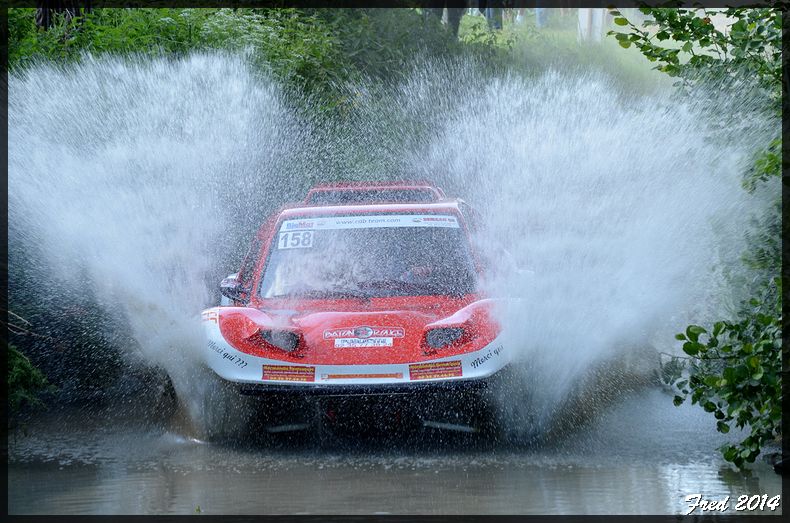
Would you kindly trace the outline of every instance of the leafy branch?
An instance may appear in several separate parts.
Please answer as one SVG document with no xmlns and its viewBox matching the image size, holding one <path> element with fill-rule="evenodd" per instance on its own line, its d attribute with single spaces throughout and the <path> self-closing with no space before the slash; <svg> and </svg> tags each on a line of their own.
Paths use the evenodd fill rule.
<svg viewBox="0 0 790 523">
<path fill-rule="evenodd" d="M 781 257 L 779 201 L 778 197 L 755 224 L 758 233 L 746 232 L 749 250 L 743 254 L 743 264 L 757 277 L 750 291 L 757 295 L 740 309 L 737 321 L 718 321 L 709 330 L 692 324 L 675 337 L 683 343 L 682 350 L 687 356 L 675 356 L 662 367 L 662 381 L 678 388 L 673 403 L 678 406 L 688 399 L 714 415 L 719 432 L 727 433 L 733 425 L 742 429 L 749 428 L 749 434 L 737 444 L 727 444 L 720 449 L 725 459 L 740 467 L 755 460 L 764 444 L 779 436 L 781 431 L 781 377 L 782 363 L 781 340 L 781 281 L 778 277 Z M 777 114 L 781 114 L 782 74 L 782 12 L 777 8 L 682 9 L 660 8 L 641 8 L 641 12 L 649 17 L 639 26 L 617 10 L 611 9 L 615 25 L 623 30 L 609 32 L 623 48 L 636 47 L 659 70 L 679 79 L 675 85 L 684 90 L 707 81 L 724 78 L 754 80 L 759 88 L 767 92 Z M 744 176 L 743 187 L 752 193 L 757 186 L 781 174 L 782 139 L 777 137 L 755 156 L 752 168 Z"/>
<path fill-rule="evenodd" d="M 749 427 L 749 435 L 736 445 L 726 444 L 721 448 L 724 458 L 739 467 L 754 461 L 763 445 L 779 436 L 781 425 L 781 278 L 775 278 L 770 286 L 764 289 L 762 299 L 751 299 L 749 309 L 739 322 L 715 322 L 710 332 L 701 326 L 689 325 L 685 332 L 676 335 L 676 339 L 684 342 L 682 348 L 687 358 L 675 356 L 664 368 L 663 382 L 678 388 L 673 401 L 677 407 L 690 397 L 691 404 L 698 404 L 717 419 L 717 430 L 727 434 L 733 424 L 739 428 Z"/>
</svg>

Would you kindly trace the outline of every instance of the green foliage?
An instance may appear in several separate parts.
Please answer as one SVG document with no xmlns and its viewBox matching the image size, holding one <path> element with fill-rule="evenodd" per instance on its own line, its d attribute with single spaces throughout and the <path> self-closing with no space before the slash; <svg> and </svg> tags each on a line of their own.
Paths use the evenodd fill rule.
<svg viewBox="0 0 790 523">
<path fill-rule="evenodd" d="M 330 28 L 314 15 L 307 15 L 295 9 L 252 10 L 248 9 L 122 9 L 108 8 L 95 10 L 86 16 L 69 21 L 60 16 L 53 28 L 46 31 L 36 29 L 34 21 L 35 9 L 11 9 L 9 17 L 11 30 L 9 62 L 11 68 L 22 67 L 37 59 L 60 61 L 80 60 L 84 53 L 106 54 L 180 55 L 194 50 L 221 49 L 238 51 L 249 50 L 256 62 L 275 75 L 302 88 L 312 88 L 317 82 L 331 83 L 342 78 L 342 69 L 336 65 L 340 62 L 336 42 Z"/>
<path fill-rule="evenodd" d="M 778 194 L 766 211 L 760 216 L 752 219 L 752 229 L 746 233 L 747 240 L 750 247 L 742 256 L 743 263 L 758 275 L 763 274 L 768 275 L 763 279 L 767 279 L 780 272 L 781 264 L 781 198 Z"/>
<path fill-rule="evenodd" d="M 310 15 L 295 9 L 220 9 L 208 16 L 202 13 L 195 15 L 196 9 L 186 9 L 182 12 L 188 17 L 203 16 L 199 25 L 200 41 L 194 48 L 220 49 L 250 52 L 253 62 L 266 72 L 301 90 L 328 96 L 332 86 L 349 79 L 350 71 L 342 65 L 338 37 L 326 23 L 316 15 Z"/>
<path fill-rule="evenodd" d="M 100 54 L 106 52 L 156 54 L 185 52 L 197 42 L 198 35 L 194 30 L 194 20 L 178 16 L 175 9 L 128 10 L 116 9 L 97 9 L 85 16 L 69 21 L 62 16 L 56 17 L 54 26 L 48 30 L 38 29 L 35 24 L 35 9 L 9 9 L 9 69 L 23 67 L 36 60 L 44 59 L 56 61 L 77 60 L 84 51 Z"/>
<path fill-rule="evenodd" d="M 307 11 L 320 19 L 337 38 L 337 48 L 341 60 L 353 66 L 354 80 L 365 78 L 378 80 L 405 77 L 410 67 L 416 60 L 432 55 L 455 55 L 468 50 L 467 46 L 458 43 L 447 28 L 442 25 L 436 17 L 426 16 L 413 9 L 355 9 L 316 9 Z"/>
<path fill-rule="evenodd" d="M 85 53 L 124 55 L 175 56 L 199 50 L 226 50 L 249 53 L 250 60 L 264 71 L 310 97 L 312 107 L 323 109 L 342 108 L 345 103 L 351 103 L 344 86 L 362 81 L 389 82 L 405 78 L 416 65 L 433 56 L 450 59 L 462 56 L 495 71 L 505 69 L 531 75 L 552 66 L 571 63 L 580 68 L 597 68 L 624 79 L 641 90 L 649 89 L 656 81 L 645 77 L 646 66 L 633 60 L 633 54 L 622 60 L 591 46 L 579 46 L 576 40 L 574 16 L 554 17 L 551 25 L 538 31 L 529 20 L 518 26 L 507 22 L 503 30 L 491 30 L 482 16 L 463 16 L 457 40 L 436 16 L 426 16 L 417 9 L 322 9 L 168 8 L 135 9 L 99 8 L 84 16 L 68 21 L 61 17 L 50 30 L 45 31 L 35 27 L 35 9 L 9 8 L 9 68 L 19 69 L 41 60 L 65 63 L 82 59 Z"/>
<path fill-rule="evenodd" d="M 33 407 L 43 405 L 39 397 L 40 393 L 53 390 L 46 379 L 40 371 L 34 367 L 25 355 L 20 352 L 13 346 L 7 344 L 8 362 L 8 400 L 9 414 L 17 414 L 24 406 Z"/>
<path fill-rule="evenodd" d="M 522 33 L 520 36 L 510 25 L 505 25 L 502 30 L 494 30 L 490 28 L 488 23 L 484 17 L 480 16 L 469 16 L 462 18 L 459 30 L 459 38 L 462 42 L 483 47 L 483 48 L 494 49 L 498 47 L 502 49 L 511 49 L 519 37 L 527 36 L 534 36 L 534 32 Z"/>
<path fill-rule="evenodd" d="M 727 434 L 733 424 L 739 428 L 749 428 L 749 435 L 736 445 L 728 444 L 721 448 L 724 458 L 739 467 L 754 461 L 764 444 L 781 434 L 781 281 L 778 275 L 781 267 L 781 225 L 780 200 L 778 195 L 766 212 L 752 220 L 752 230 L 747 232 L 748 249 L 742 257 L 745 266 L 752 271 L 753 280 L 745 283 L 747 291 L 755 297 L 742 307 L 735 321 L 717 321 L 710 330 L 694 325 L 677 335 L 688 358 L 675 358 L 662 369 L 662 380 L 677 387 L 680 393 L 674 397 L 674 405 L 681 405 L 688 397 L 717 419 L 717 430 Z M 609 31 L 623 48 L 634 46 L 661 71 L 682 80 L 676 84 L 685 89 L 712 79 L 737 78 L 755 79 L 760 88 L 768 92 L 777 113 L 781 110 L 782 76 L 781 49 L 781 12 L 776 9 L 755 9 L 733 8 L 724 10 L 645 8 L 641 12 L 650 17 L 639 27 L 613 9 L 615 26 L 624 28 L 625 32 Z M 745 173 L 743 185 L 751 193 L 760 185 L 781 175 L 781 138 L 777 137 L 755 156 L 752 169 Z M 711 17 L 726 15 L 727 31 L 717 28 Z"/>
<path fill-rule="evenodd" d="M 771 141 L 766 149 L 759 152 L 755 158 L 753 167 L 747 175 L 744 181 L 744 186 L 748 191 L 753 192 L 758 185 L 772 177 L 777 177 L 781 175 L 781 153 L 782 141 L 780 137 Z"/>
<path fill-rule="evenodd" d="M 555 13 L 544 27 L 536 28 L 533 14 L 527 14 L 519 25 L 506 20 L 502 30 L 491 30 L 483 16 L 465 16 L 461 21 L 459 39 L 469 47 L 478 46 L 480 55 L 488 62 L 498 63 L 508 68 L 509 73 L 515 71 L 530 74 L 539 74 L 547 69 L 568 70 L 577 70 L 581 73 L 592 71 L 600 71 L 620 84 L 625 92 L 632 94 L 648 93 L 661 86 L 661 76 L 650 70 L 650 63 L 636 50 L 626 53 L 616 52 L 619 46 L 611 41 L 579 43 L 578 38 L 576 13 L 563 14 Z"/>
<path fill-rule="evenodd" d="M 232 9 L 228 8 L 144 9 L 101 8 L 69 21 L 60 16 L 51 29 L 44 31 L 35 27 L 35 9 L 9 9 L 9 65 L 10 69 L 23 68 L 37 60 L 64 62 L 79 60 L 86 54 L 139 54 L 155 56 L 175 56 L 199 50 L 226 50 L 247 53 L 252 62 L 265 72 L 330 107 L 343 99 L 341 85 L 364 78 L 383 79 L 406 74 L 410 62 L 433 52 L 454 54 L 463 48 L 434 17 L 424 17 L 412 9 Z"/>
<path fill-rule="evenodd" d="M 738 428 L 749 427 L 750 433 L 737 445 L 727 444 L 721 448 L 724 458 L 740 467 L 755 460 L 762 446 L 780 435 L 781 417 L 781 279 L 776 277 L 769 285 L 763 288 L 760 297 L 749 301 L 737 322 L 717 321 L 709 330 L 695 325 L 687 327 L 686 332 L 676 335 L 677 340 L 683 341 L 683 350 L 688 356 L 687 365 L 680 364 L 681 358 L 675 357 L 664 368 L 663 378 L 665 383 L 676 386 L 680 394 L 673 399 L 677 406 L 690 397 L 692 404 L 698 404 L 717 419 L 717 430 L 726 434 L 734 424 Z"/>
<path fill-rule="evenodd" d="M 777 104 L 781 99 L 781 83 L 782 79 L 781 44 L 782 23 L 780 10 L 771 8 L 731 8 L 723 10 L 701 9 L 641 8 L 641 12 L 650 17 L 639 27 L 616 10 L 611 10 L 616 26 L 624 28 L 624 32 L 610 31 L 622 47 L 636 46 L 650 62 L 657 62 L 655 68 L 672 76 L 679 77 L 687 81 L 712 74 L 719 75 L 752 75 L 759 79 L 764 87 L 771 90 Z M 723 31 L 717 28 L 712 19 L 717 16 L 727 16 L 728 30 Z"/>
</svg>

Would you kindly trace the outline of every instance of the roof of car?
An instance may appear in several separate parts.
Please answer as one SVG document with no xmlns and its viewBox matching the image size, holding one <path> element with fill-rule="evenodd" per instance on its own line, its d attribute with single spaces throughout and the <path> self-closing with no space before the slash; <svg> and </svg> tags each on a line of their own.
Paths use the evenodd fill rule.
<svg viewBox="0 0 790 523">
<path fill-rule="evenodd" d="M 278 221 L 297 218 L 351 214 L 401 213 L 429 213 L 452 212 L 464 215 L 472 223 L 476 221 L 476 212 L 460 199 L 448 199 L 442 190 L 430 182 L 416 181 L 401 181 L 397 182 L 346 182 L 317 185 L 310 189 L 304 201 L 283 205 L 268 217 L 258 231 L 258 238 L 265 238 L 268 232 Z M 374 198 L 353 198 L 354 195 L 366 194 L 375 194 Z M 338 197 L 331 191 L 338 191 L 343 194 Z M 315 198 L 316 195 L 328 196 L 328 198 Z M 409 193 L 417 197 L 408 197 Z M 395 198 L 387 198 L 392 194 Z"/>
<path fill-rule="evenodd" d="M 445 199 L 440 201 L 425 203 L 371 203 L 347 205 L 331 205 L 321 206 L 297 205 L 280 210 L 279 217 L 283 219 L 306 216 L 354 214 L 403 212 L 407 213 L 414 212 L 433 212 L 450 211 L 460 212 L 461 199 Z"/>
</svg>

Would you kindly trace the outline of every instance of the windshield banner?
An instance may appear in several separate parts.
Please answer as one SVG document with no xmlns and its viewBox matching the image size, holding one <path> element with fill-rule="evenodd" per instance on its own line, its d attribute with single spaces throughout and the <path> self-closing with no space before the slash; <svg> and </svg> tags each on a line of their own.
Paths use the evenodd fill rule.
<svg viewBox="0 0 790 523">
<path fill-rule="evenodd" d="M 369 228 L 406 227 L 432 227 L 459 228 L 457 217 L 450 215 L 437 215 L 433 214 L 425 215 L 408 214 L 406 215 L 368 215 L 340 216 L 300 219 L 283 221 L 279 232 L 302 230 L 323 230 Z"/>
</svg>

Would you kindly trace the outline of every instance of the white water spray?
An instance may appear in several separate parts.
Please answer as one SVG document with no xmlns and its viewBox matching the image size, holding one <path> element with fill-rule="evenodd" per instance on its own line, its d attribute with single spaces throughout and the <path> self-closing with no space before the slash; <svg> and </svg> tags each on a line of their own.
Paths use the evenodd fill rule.
<svg viewBox="0 0 790 523">
<path fill-rule="evenodd" d="M 482 211 L 487 227 L 478 240 L 483 247 L 501 243 L 530 274 L 502 271 L 491 287 L 492 294 L 520 297 L 502 312 L 509 339 L 545 419 L 590 368 L 603 361 L 619 359 L 656 340 L 668 340 L 689 321 L 701 322 L 718 310 L 717 269 L 732 264 L 740 253 L 748 213 L 762 204 L 740 188 L 740 176 L 750 155 L 765 139 L 766 122 L 757 119 L 741 133 L 738 143 L 718 143 L 694 106 L 660 98 L 627 100 L 605 79 L 552 73 L 528 79 L 508 75 L 492 78 L 466 66 L 423 67 L 395 89 L 359 89 L 352 119 L 315 130 L 302 127 L 284 106 L 276 88 L 252 74 L 243 59 L 217 55 L 198 55 L 176 60 L 91 60 L 67 70 L 41 65 L 9 80 L 9 213 L 12 250 L 31 237 L 44 243 L 43 271 L 58 271 L 72 293 L 89 286 L 103 303 L 117 303 L 130 325 L 143 359 L 166 368 L 180 393 L 200 391 L 190 357 L 203 342 L 197 314 L 209 302 L 216 279 L 234 267 L 218 267 L 229 249 L 241 253 L 255 227 L 273 205 L 298 198 L 310 181 L 350 178 L 377 179 L 396 176 L 436 180 L 449 194 L 462 196 Z M 85 268 L 89 282 L 72 279 Z"/>
<path fill-rule="evenodd" d="M 93 293 L 99 302 L 125 317 L 133 336 L 125 355 L 166 368 L 178 392 L 189 398 L 201 389 L 200 380 L 195 378 L 195 357 L 204 343 L 199 317 L 200 310 L 212 304 L 218 279 L 233 270 L 219 263 L 237 262 L 268 208 L 291 196 L 280 181 L 288 175 L 289 155 L 299 159 L 299 147 L 310 142 L 300 126 L 283 105 L 279 91 L 269 82 L 254 75 L 243 58 L 220 55 L 194 55 L 185 59 L 91 59 L 65 69 L 42 64 L 9 79 L 9 214 L 12 250 L 34 240 L 45 256 L 37 269 L 61 281 L 62 301 L 82 293 Z M 87 282 L 78 278 L 85 271 Z"/>
<path fill-rule="evenodd" d="M 740 261 L 750 217 L 770 203 L 770 195 L 749 195 L 740 184 L 756 152 L 778 133 L 779 121 L 766 115 L 767 103 L 744 82 L 729 82 L 732 91 L 707 91 L 681 100 L 662 90 L 647 97 L 630 96 L 608 78 L 592 74 L 549 72 L 536 77 L 482 74 L 480 68 L 467 64 L 430 63 L 415 71 L 403 85 L 364 96 L 367 104 L 357 115 L 359 149 L 374 151 L 373 160 L 404 176 L 436 180 L 449 194 L 461 196 L 482 212 L 486 226 L 477 241 L 500 269 L 489 289 L 492 295 L 511 297 L 501 312 L 510 347 L 515 348 L 530 401 L 512 395 L 507 402 L 524 405 L 540 425 L 549 421 L 592 372 L 606 364 L 610 373 L 631 372 L 645 377 L 655 370 L 656 351 L 678 352 L 673 335 L 689 325 L 728 317 L 727 305 L 737 300 L 722 273 L 742 270 Z M 509 270 L 496 245 L 503 245 L 523 271 Z M 408 150 L 397 150 L 391 142 L 410 143 Z"/>
<path fill-rule="evenodd" d="M 492 283 L 491 294 L 519 298 L 508 301 L 502 313 L 510 346 L 517 350 L 523 377 L 532 395 L 528 410 L 537 409 L 537 422 L 546 423 L 590 370 L 606 364 L 612 372 L 652 372 L 656 367 L 644 367 L 644 348 L 676 352 L 673 335 L 691 322 L 701 323 L 725 316 L 729 289 L 721 277 L 722 269 L 739 270 L 749 216 L 770 200 L 745 193 L 740 182 L 757 148 L 768 141 L 766 130 L 779 122 L 767 122 L 756 116 L 734 141 L 721 142 L 700 106 L 689 100 L 681 101 L 658 95 L 647 99 L 621 99 L 612 84 L 603 78 L 550 73 L 529 81 L 510 77 L 478 84 L 477 97 L 450 115 L 427 148 L 411 160 L 413 166 L 459 187 L 462 194 L 482 210 L 487 227 L 477 242 L 491 253 L 496 242 L 505 246 L 525 272 L 502 271 Z M 758 101 L 746 99 L 743 104 L 760 110 Z"/>
</svg>

